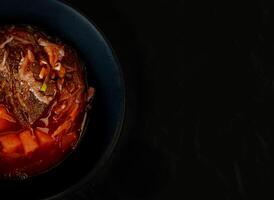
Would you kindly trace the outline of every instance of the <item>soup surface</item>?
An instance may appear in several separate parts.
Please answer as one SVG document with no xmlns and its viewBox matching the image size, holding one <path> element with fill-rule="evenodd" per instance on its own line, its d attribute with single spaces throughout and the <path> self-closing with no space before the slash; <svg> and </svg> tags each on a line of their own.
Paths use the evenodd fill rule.
<svg viewBox="0 0 274 200">
<path fill-rule="evenodd" d="M 37 29 L 29 26 L 6 26 L 0 28 L 0 176 L 12 178 L 25 178 L 43 172 L 59 163 L 71 150 L 75 148 L 80 136 L 85 119 L 86 109 L 91 101 L 94 93 L 94 88 L 85 86 L 86 84 L 83 73 L 83 67 L 76 52 L 69 46 L 65 44 L 58 39 L 49 36 Z"/>
</svg>

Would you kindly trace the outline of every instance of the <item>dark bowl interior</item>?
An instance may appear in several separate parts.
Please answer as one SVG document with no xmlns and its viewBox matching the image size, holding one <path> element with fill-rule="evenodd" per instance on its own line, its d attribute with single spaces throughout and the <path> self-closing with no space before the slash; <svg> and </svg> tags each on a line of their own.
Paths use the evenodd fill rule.
<svg viewBox="0 0 274 200">
<path fill-rule="evenodd" d="M 35 25 L 43 29 L 51 35 L 55 35 L 73 46 L 79 53 L 85 64 L 88 84 L 94 86 L 97 91 L 92 110 L 88 116 L 88 121 L 85 133 L 77 149 L 63 162 L 55 168 L 41 175 L 21 181 L 0 181 L 1 199 L 4 195 L 9 199 L 39 199 L 50 198 L 56 195 L 62 195 L 79 187 L 87 181 L 92 179 L 109 158 L 118 139 L 124 115 L 124 87 L 120 69 L 111 49 L 95 26 L 78 12 L 62 2 L 53 0 L 40 1 L 24 0 L 2 0 L 0 10 L 0 25 L 11 24 L 28 24 Z"/>
</svg>

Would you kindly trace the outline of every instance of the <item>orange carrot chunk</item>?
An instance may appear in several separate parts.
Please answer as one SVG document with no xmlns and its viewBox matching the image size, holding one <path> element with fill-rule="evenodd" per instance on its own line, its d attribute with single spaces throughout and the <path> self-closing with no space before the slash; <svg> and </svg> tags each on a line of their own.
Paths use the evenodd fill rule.
<svg viewBox="0 0 274 200">
<path fill-rule="evenodd" d="M 33 152 L 39 147 L 38 142 L 37 144 L 35 137 L 31 134 L 32 133 L 28 130 L 21 132 L 19 136 L 23 145 L 24 151 L 26 155 L 27 155 Z"/>
<path fill-rule="evenodd" d="M 49 146 L 53 145 L 55 141 L 54 140 L 50 135 L 41 131 L 37 130 L 36 131 L 35 130 L 36 136 L 41 147 Z"/>
<path fill-rule="evenodd" d="M 39 72 L 39 77 L 40 79 L 44 79 L 46 77 L 47 73 L 47 68 L 46 67 L 42 67 L 40 73 Z"/>
<path fill-rule="evenodd" d="M 14 153 L 18 151 L 22 146 L 22 144 L 19 138 L 16 134 L 10 134 L 2 136 L 0 138 L 0 143 L 2 147 L 2 152 L 10 154 L 10 153 Z"/>
</svg>

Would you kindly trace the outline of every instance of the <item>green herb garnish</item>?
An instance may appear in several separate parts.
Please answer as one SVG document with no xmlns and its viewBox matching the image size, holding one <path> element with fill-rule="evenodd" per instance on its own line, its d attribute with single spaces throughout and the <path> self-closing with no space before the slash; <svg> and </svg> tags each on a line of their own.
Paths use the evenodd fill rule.
<svg viewBox="0 0 274 200">
<path fill-rule="evenodd" d="M 45 92 L 47 88 L 47 87 L 46 83 L 43 83 L 42 87 L 40 89 L 41 92 Z"/>
</svg>

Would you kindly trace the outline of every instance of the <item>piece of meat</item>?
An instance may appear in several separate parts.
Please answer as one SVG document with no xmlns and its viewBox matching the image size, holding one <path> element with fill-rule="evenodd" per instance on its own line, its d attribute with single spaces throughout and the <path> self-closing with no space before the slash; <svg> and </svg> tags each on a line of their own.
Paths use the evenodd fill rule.
<svg viewBox="0 0 274 200">
<path fill-rule="evenodd" d="M 39 70 L 38 65 L 33 54 L 30 50 L 25 50 L 19 47 L 13 46 L 6 46 L 6 52 L 9 52 L 5 60 L 5 64 L 0 72 L 1 76 L 0 82 L 1 90 L 1 96 L 5 96 L 7 101 L 11 106 L 13 110 L 14 115 L 21 123 L 23 125 L 33 124 L 44 112 L 53 99 L 55 94 L 54 89 L 54 83 L 49 84 L 49 90 L 44 93 L 40 91 L 43 83 L 35 79 L 35 75 Z M 4 60 L 5 53 L 2 53 L 2 59 L 0 56 L 0 60 Z M 36 70 L 35 65 L 37 68 Z"/>
<path fill-rule="evenodd" d="M 46 108 L 49 105 L 41 101 L 34 94 L 33 89 L 29 87 L 29 85 L 25 82 L 11 79 L 12 85 L 11 87 L 13 92 L 6 91 L 7 99 L 7 100 L 11 106 L 12 106 L 14 115 L 23 125 L 32 124 L 41 116 Z"/>
</svg>

